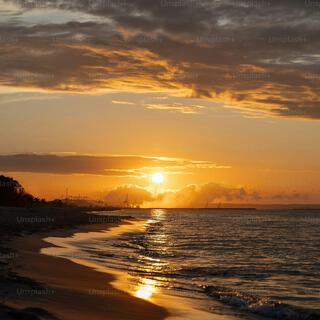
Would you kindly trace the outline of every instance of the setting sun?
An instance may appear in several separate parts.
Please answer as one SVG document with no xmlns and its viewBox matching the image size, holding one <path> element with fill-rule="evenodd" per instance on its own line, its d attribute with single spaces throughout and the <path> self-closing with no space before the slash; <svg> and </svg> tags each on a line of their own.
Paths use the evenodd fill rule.
<svg viewBox="0 0 320 320">
<path fill-rule="evenodd" d="M 164 182 L 164 175 L 161 173 L 156 173 L 152 175 L 152 179 L 153 183 L 158 184 L 160 184 Z"/>
</svg>

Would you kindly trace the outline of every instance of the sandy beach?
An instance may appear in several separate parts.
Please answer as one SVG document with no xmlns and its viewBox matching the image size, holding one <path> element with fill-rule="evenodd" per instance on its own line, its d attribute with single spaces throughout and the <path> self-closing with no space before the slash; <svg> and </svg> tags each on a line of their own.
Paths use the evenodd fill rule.
<svg viewBox="0 0 320 320">
<path fill-rule="evenodd" d="M 133 275 L 129 267 L 126 271 L 115 268 L 110 268 L 99 263 L 81 256 L 81 252 L 77 246 L 80 243 L 90 243 L 93 239 L 96 241 L 109 239 L 112 244 L 115 240 L 120 244 L 121 235 L 128 233 L 144 232 L 149 221 L 140 219 L 135 220 L 124 221 L 124 223 L 113 225 L 101 232 L 97 232 L 94 230 L 79 230 L 70 237 L 64 235 L 57 237 L 49 237 L 42 240 L 49 244 L 42 248 L 41 252 L 46 255 L 54 257 L 61 257 L 80 265 L 103 273 L 112 278 L 111 285 L 115 288 L 117 292 L 127 293 L 134 297 L 144 300 L 161 307 L 169 312 L 168 320 L 196 320 L 200 319 L 207 320 L 234 320 L 238 318 L 226 316 L 212 312 L 208 312 L 200 301 L 196 302 L 185 297 L 174 295 L 169 295 L 157 286 L 156 282 L 146 278 Z M 92 294 L 106 295 L 105 291 L 100 289 L 95 289 Z M 105 259 L 111 260 L 113 255 L 112 253 L 110 257 Z M 141 315 L 136 315 L 139 320 Z"/>
<path fill-rule="evenodd" d="M 111 286 L 110 282 L 115 278 L 111 275 L 99 272 L 87 267 L 79 265 L 65 259 L 40 254 L 40 250 L 51 245 L 41 239 L 49 237 L 67 237 L 72 235 L 76 232 L 104 231 L 111 227 L 119 224 L 119 222 L 105 223 L 88 223 L 79 225 L 75 226 L 62 226 L 54 230 L 47 227 L 46 231 L 35 231 L 31 234 L 21 236 L 21 232 L 18 237 L 9 235 L 6 240 L 6 248 L 14 253 L 9 265 L 10 269 L 1 275 L 1 292 L 0 319 L 46 319 L 79 320 L 90 319 L 94 320 L 111 319 L 164 319 L 168 314 L 166 310 L 141 299 L 136 298 Z M 13 210 L 9 213 L 16 218 L 20 213 Z M 75 221 L 78 214 L 83 219 L 80 212 L 76 214 Z M 54 211 L 53 216 L 58 217 Z"/>
<path fill-rule="evenodd" d="M 87 232 L 92 231 L 105 230 L 111 226 L 107 225 L 88 225 L 76 230 L 62 231 L 56 231 L 44 234 L 33 235 L 15 240 L 12 245 L 18 250 L 18 258 L 14 270 L 21 276 L 33 279 L 41 284 L 44 288 L 33 291 L 21 290 L 18 298 L 11 301 L 9 305 L 17 308 L 26 307 L 41 308 L 46 310 L 58 319 L 68 320 L 103 319 L 164 319 L 167 315 L 166 310 L 140 299 L 135 298 L 123 292 L 114 289 L 109 283 L 114 279 L 111 275 L 105 274 L 60 258 L 52 257 L 40 254 L 40 249 L 51 245 L 41 240 L 45 237 L 50 236 L 65 236 L 72 235 L 75 231 Z"/>
</svg>

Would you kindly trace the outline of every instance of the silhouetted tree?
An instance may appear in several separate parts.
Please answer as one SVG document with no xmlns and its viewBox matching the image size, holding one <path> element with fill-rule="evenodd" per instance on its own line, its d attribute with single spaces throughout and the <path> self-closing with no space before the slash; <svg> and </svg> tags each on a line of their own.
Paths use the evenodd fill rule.
<svg viewBox="0 0 320 320">
<path fill-rule="evenodd" d="M 35 203 L 36 199 L 31 195 L 25 192 L 25 191 L 21 184 L 17 181 L 10 177 L 5 177 L 7 176 L 0 175 L 0 206 L 15 206 L 20 207 L 29 206 Z"/>
</svg>

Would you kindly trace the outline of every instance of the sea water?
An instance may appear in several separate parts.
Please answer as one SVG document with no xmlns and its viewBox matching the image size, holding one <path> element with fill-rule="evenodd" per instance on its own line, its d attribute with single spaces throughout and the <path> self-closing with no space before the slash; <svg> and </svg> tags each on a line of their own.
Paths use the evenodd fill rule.
<svg viewBox="0 0 320 320">
<path fill-rule="evenodd" d="M 139 298 L 148 299 L 170 297 L 170 301 L 188 301 L 198 311 L 223 317 L 228 316 L 232 319 L 320 319 L 320 210 L 250 210 L 194 209 L 132 209 L 113 212 L 100 212 L 99 215 L 129 215 L 137 219 L 139 227 L 119 228 L 117 233 L 110 236 L 109 232 L 84 238 L 76 237 L 64 241 L 72 245 L 72 250 L 61 252 L 61 256 L 69 258 L 77 256 L 81 260 L 128 276 L 128 290 Z"/>
</svg>

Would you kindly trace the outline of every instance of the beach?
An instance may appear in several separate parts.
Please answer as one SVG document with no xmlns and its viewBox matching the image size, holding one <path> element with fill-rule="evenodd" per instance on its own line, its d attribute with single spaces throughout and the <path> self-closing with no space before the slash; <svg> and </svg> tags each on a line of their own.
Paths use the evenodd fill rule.
<svg viewBox="0 0 320 320">
<path fill-rule="evenodd" d="M 317 212 L 305 210 L 296 211 L 223 210 L 169 209 L 130 209 L 116 212 L 120 216 L 131 216 L 135 218 L 121 224 L 114 225 L 105 232 L 78 232 L 70 237 L 48 237 L 43 239 L 51 245 L 42 249 L 42 253 L 55 257 L 61 257 L 114 277 L 111 283 L 114 288 L 162 307 L 170 313 L 167 319 L 174 320 L 234 320 L 245 319 L 250 320 L 273 319 L 319 319 L 318 272 L 315 258 L 318 254 L 318 238 L 319 216 Z M 276 251 L 274 249 L 279 237 L 286 239 Z M 101 212 L 101 217 L 106 218 L 111 212 Z M 255 236 L 255 242 L 247 240 Z M 251 258 L 255 251 L 255 259 Z"/>
<path fill-rule="evenodd" d="M 144 209 L 97 212 L 89 214 L 81 210 L 45 209 L 0 209 L 1 216 L 0 261 L 0 319 L 7 320 L 17 319 L 34 320 L 131 319 L 206 320 L 319 319 L 318 271 L 314 257 L 318 256 L 318 245 L 319 213 L 312 211 L 284 211 L 202 210 Z M 281 251 L 272 251 L 279 233 L 287 239 L 282 245 Z M 254 224 L 256 231 L 256 242 L 252 243 L 247 240 Z M 239 230 L 237 234 L 227 233 L 230 229 Z M 255 249 L 259 258 L 250 258 Z M 300 242 L 308 236 L 309 242 Z M 282 283 L 282 289 L 278 287 L 277 283 Z M 269 271 L 265 268 L 268 260 Z M 297 232 L 297 224 L 302 231 Z"/>
<path fill-rule="evenodd" d="M 134 234 L 145 231 L 148 226 L 148 220 L 138 218 L 129 220 L 99 232 L 92 230 L 79 230 L 71 236 L 48 237 L 43 239 L 48 245 L 40 249 L 42 254 L 54 257 L 61 257 L 79 265 L 87 267 L 113 277 L 111 284 L 114 291 L 128 294 L 132 297 L 147 301 L 168 311 L 167 320 L 195 320 L 199 319 L 208 320 L 239 320 L 231 315 L 224 315 L 209 311 L 200 300 L 196 301 L 180 295 L 172 295 L 165 292 L 165 287 L 159 288 L 157 282 L 151 278 L 136 276 L 132 271 L 133 265 L 129 265 L 123 269 L 121 267 L 121 261 L 116 262 L 116 267 L 109 267 L 91 259 L 79 249 L 78 245 L 81 244 L 93 249 L 93 257 L 97 254 L 102 260 L 111 262 L 114 256 L 110 246 L 115 246 L 120 254 L 122 243 L 121 238 L 128 234 Z M 99 254 L 95 252 L 93 243 L 99 243 L 101 240 L 104 244 L 108 243 Z M 95 295 L 99 295 L 108 296 L 111 292 L 95 288 L 90 291 Z M 141 262 L 141 267 L 145 266 L 145 262 Z M 136 316 L 140 319 L 141 313 Z M 133 257 L 127 256 L 129 260 Z M 170 287 L 170 280 L 167 286 Z M 154 320 L 154 317 L 149 318 Z"/>
<path fill-rule="evenodd" d="M 70 236 L 76 232 L 85 232 L 105 230 L 116 223 L 84 224 L 75 228 L 64 228 L 11 238 L 6 245 L 15 252 L 11 264 L 6 288 L 9 292 L 1 294 L 5 303 L 2 304 L 0 313 L 1 319 L 60 319 L 65 320 L 98 319 L 164 319 L 168 314 L 166 310 L 141 299 L 136 298 L 111 286 L 110 282 L 114 280 L 114 276 L 99 272 L 87 267 L 79 265 L 67 260 L 40 254 L 40 250 L 50 245 L 41 239 L 51 236 L 62 237 Z M 5 288 L 4 282 L 1 288 Z"/>
</svg>

